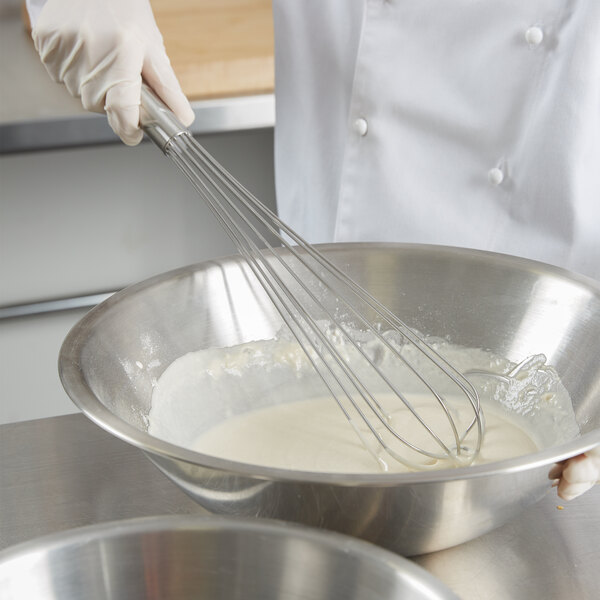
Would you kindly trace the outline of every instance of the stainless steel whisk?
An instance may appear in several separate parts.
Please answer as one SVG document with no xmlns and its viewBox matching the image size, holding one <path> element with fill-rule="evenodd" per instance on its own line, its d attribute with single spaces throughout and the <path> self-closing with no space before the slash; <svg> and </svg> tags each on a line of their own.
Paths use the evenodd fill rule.
<svg viewBox="0 0 600 600">
<path fill-rule="evenodd" d="M 386 468 L 383 452 L 412 469 L 429 469 L 439 460 L 449 459 L 456 465 L 470 464 L 479 452 L 484 431 L 484 421 L 477 393 L 469 381 L 418 335 L 314 247 L 300 237 L 238 182 L 200 145 L 150 89 L 143 85 L 140 124 L 148 136 L 179 168 L 189 179 L 235 244 L 334 399 L 371 453 Z M 419 412 L 405 392 L 408 379 L 411 388 L 425 392 L 432 399 L 432 405 L 444 415 L 444 427 L 436 431 Z M 469 410 L 467 422 L 460 431 L 455 417 L 457 410 Z M 402 431 L 391 421 L 397 407 L 402 408 Z M 429 443 L 415 441 L 414 432 L 426 432 Z"/>
</svg>

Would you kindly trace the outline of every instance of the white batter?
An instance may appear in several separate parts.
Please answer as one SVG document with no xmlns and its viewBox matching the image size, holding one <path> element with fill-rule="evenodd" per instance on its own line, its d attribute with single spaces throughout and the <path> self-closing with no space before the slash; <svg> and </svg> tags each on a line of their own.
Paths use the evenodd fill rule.
<svg viewBox="0 0 600 600">
<path fill-rule="evenodd" d="M 231 418 L 200 435 L 190 448 L 213 456 L 259 465 L 307 471 L 367 473 L 377 473 L 382 471 L 399 472 L 412 470 L 379 452 L 386 466 L 377 462 L 365 447 L 334 401 L 328 397 L 295 402 L 257 410 Z M 482 449 L 473 464 L 486 463 L 534 452 L 538 449 L 531 437 L 514 421 L 489 407 L 485 412 L 486 432 Z M 429 426 L 438 431 L 446 429 L 447 423 L 440 410 L 424 410 L 427 398 L 420 402 L 413 397 L 413 402 L 426 419 Z M 413 460 L 423 462 L 423 468 L 445 468 L 455 466 L 453 461 L 429 459 L 412 452 L 396 441 L 395 447 Z M 432 450 L 439 450 L 425 429 L 415 424 L 412 441 L 423 445 Z M 395 426 L 400 418 L 409 418 L 403 409 L 392 415 L 391 425 Z M 372 439 L 363 424 L 364 439 Z M 378 430 L 383 433 L 385 428 L 379 424 Z"/>
<path fill-rule="evenodd" d="M 358 435 L 334 400 L 324 396 L 323 385 L 298 344 L 284 336 L 273 340 L 257 341 L 229 348 L 209 349 L 189 353 L 172 362 L 156 383 L 148 417 L 149 433 L 167 441 L 214 456 L 252 464 L 308 471 L 371 473 L 411 470 L 380 450 L 373 436 L 353 413 L 353 420 L 362 434 Z M 483 369 L 511 375 L 506 381 L 475 376 L 472 381 L 478 387 L 485 416 L 485 433 L 479 455 L 473 464 L 487 463 L 531 453 L 576 437 L 578 432 L 570 400 L 555 371 L 546 364 L 542 355 L 532 357 L 520 368 L 503 358 L 481 350 L 456 346 L 440 340 L 428 340 L 435 349 L 460 370 Z M 387 394 L 377 395 L 391 418 L 391 426 L 411 442 L 436 453 L 441 453 L 440 447 L 397 399 Z M 407 382 L 406 395 L 426 422 L 448 446 L 455 444 L 446 416 L 431 397 L 411 389 L 408 375 L 402 374 L 401 380 Z M 456 466 L 456 460 L 426 458 L 389 437 L 382 424 L 376 426 L 394 450 L 423 469 L 438 469 Z M 471 408 L 462 396 L 451 408 L 459 431 L 463 432 L 474 417 Z M 367 339 L 364 347 L 378 355 L 377 362 L 384 367 L 389 358 Z M 401 350 L 416 365 L 420 359 L 409 345 Z M 462 444 L 472 448 L 476 437 L 471 433 Z M 437 374 L 427 374 L 428 365 L 425 361 L 423 368 L 428 380 L 435 381 Z M 371 422 L 378 423 L 371 414 Z"/>
</svg>

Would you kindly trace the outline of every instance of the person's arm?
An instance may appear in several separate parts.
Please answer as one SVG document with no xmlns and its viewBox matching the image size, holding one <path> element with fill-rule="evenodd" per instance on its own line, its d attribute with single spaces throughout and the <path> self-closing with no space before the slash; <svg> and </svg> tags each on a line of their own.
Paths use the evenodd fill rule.
<svg viewBox="0 0 600 600">
<path fill-rule="evenodd" d="M 28 9 L 32 24 L 32 38 L 43 63 L 53 80 L 64 83 L 71 95 L 80 98 L 85 109 L 96 112 L 106 112 L 109 123 L 117 135 L 128 145 L 135 145 L 141 141 L 143 134 L 139 127 L 139 111 L 142 79 L 147 82 L 184 125 L 189 125 L 194 119 L 193 112 L 179 85 L 168 58 L 148 0 L 35 0 L 28 0 Z"/>
</svg>

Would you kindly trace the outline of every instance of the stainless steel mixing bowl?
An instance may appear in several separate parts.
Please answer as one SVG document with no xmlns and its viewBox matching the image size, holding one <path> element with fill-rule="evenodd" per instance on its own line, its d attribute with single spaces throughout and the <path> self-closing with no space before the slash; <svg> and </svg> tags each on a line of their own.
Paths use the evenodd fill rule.
<svg viewBox="0 0 600 600">
<path fill-rule="evenodd" d="M 600 444 L 600 285 L 588 279 L 535 262 L 490 253 L 435 246 L 363 244 L 341 244 L 321 247 L 326 254 L 411 326 L 426 334 L 441 336 L 456 344 L 491 350 L 516 362 L 531 354 L 544 353 L 570 393 L 582 435 L 579 439 L 527 456 L 486 465 L 426 473 L 358 475 L 299 472 L 238 463 L 196 453 L 150 436 L 146 430 L 153 383 L 173 360 L 190 351 L 210 347 L 226 346 L 272 336 L 280 326 L 280 319 L 241 259 L 235 257 L 203 263 L 161 275 L 118 293 L 86 315 L 69 334 L 60 352 L 59 367 L 65 390 L 88 417 L 114 435 L 142 449 L 163 472 L 207 509 L 220 514 L 260 516 L 298 522 L 358 536 L 406 555 L 430 552 L 461 543 L 496 527 L 551 490 L 547 475 L 552 463 Z M 224 414 L 245 412 L 249 406 L 207 399 L 203 408 L 206 424 L 220 420 Z"/>
<path fill-rule="evenodd" d="M 435 578 L 413 563 L 369 544 L 333 533 L 261 520 L 245 520 L 172 516 L 120 521 L 76 529 L 29 542 L 0 553 L 0 596 L 6 600 L 233 600 L 437 600 L 458 598 Z"/>
</svg>

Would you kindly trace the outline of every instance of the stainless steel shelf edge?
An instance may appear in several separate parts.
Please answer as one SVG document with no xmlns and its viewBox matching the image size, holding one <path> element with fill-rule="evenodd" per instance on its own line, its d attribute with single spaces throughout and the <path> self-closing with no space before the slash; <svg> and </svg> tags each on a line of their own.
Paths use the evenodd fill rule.
<svg viewBox="0 0 600 600">
<path fill-rule="evenodd" d="M 0 123 L 0 154 L 6 154 L 118 142 L 117 138 L 110 128 L 104 115 L 98 114 L 80 114 L 63 118 L 41 119 Z M 274 94 L 250 96 L 199 101 L 191 104 L 197 117 L 189 129 L 196 135 L 234 131 L 258 129 L 273 127 L 275 122 L 275 105 Z"/>
<path fill-rule="evenodd" d="M 23 317 L 83 308 L 91 308 L 102 302 L 112 295 L 115 291 L 111 291 L 79 296 L 25 303 L 4 306 L 0 306 L 0 321 L 19 317 Z"/>
</svg>

